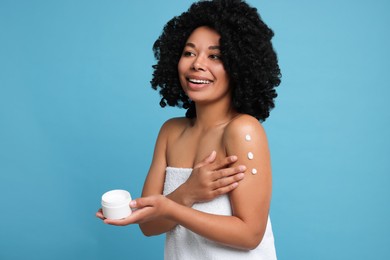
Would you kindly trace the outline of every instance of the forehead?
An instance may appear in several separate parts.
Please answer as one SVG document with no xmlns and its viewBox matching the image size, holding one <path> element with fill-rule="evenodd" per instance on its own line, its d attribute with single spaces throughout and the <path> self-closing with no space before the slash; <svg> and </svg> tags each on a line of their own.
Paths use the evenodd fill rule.
<svg viewBox="0 0 390 260">
<path fill-rule="evenodd" d="M 196 28 L 191 34 L 187 40 L 187 43 L 191 43 L 195 45 L 206 45 L 210 46 L 211 45 L 218 46 L 219 44 L 220 35 L 213 29 L 209 27 L 205 26 L 201 26 L 201 27 Z"/>
</svg>

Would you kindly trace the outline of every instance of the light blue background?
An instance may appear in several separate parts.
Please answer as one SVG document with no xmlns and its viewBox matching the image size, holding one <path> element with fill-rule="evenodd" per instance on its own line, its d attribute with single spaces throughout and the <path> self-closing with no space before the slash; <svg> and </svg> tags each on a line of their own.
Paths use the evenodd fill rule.
<svg viewBox="0 0 390 260">
<path fill-rule="evenodd" d="M 143 236 L 137 226 L 115 227 L 104 225 L 93 215 L 99 207 L 101 193 L 114 188 L 128 189 L 135 198 L 140 195 L 144 178 L 149 166 L 156 136 L 161 124 L 170 117 L 183 115 L 184 111 L 177 109 L 160 109 L 158 93 L 152 90 L 149 83 L 154 62 L 151 47 L 166 22 L 187 9 L 192 1 L 130 1 L 86 0 L 58 1 L 40 0 L 30 1 L 0 0 L 0 259 L 162 259 L 164 236 L 148 238 Z M 390 140 L 389 70 L 390 66 L 390 2 L 385 0 L 334 0 L 320 1 L 298 0 L 251 0 L 251 4 L 257 7 L 265 20 L 275 30 L 274 44 L 279 56 L 283 77 L 275 108 L 265 123 L 272 153 L 274 188 L 271 214 L 279 259 L 390 259 L 390 208 L 389 204 Z"/>
</svg>

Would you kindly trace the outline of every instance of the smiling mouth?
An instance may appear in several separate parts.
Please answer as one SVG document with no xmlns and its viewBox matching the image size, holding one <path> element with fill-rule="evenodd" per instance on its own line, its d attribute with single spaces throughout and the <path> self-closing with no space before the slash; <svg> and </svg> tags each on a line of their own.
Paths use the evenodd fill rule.
<svg viewBox="0 0 390 260">
<path fill-rule="evenodd" d="M 188 81 L 194 84 L 209 84 L 213 82 L 213 81 L 208 80 L 204 80 L 196 79 L 187 78 Z"/>
</svg>

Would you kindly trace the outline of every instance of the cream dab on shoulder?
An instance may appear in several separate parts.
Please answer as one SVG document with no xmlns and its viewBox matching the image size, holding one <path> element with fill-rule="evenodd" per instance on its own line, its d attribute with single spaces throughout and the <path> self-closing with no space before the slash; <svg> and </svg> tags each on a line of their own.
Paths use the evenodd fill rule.
<svg viewBox="0 0 390 260">
<path fill-rule="evenodd" d="M 248 152 L 247 157 L 249 157 L 247 158 L 251 160 L 255 157 L 254 156 L 252 152 Z M 248 133 L 247 135 L 246 133 L 245 140 L 249 142 L 250 140 L 251 142 L 251 137 Z"/>
<path fill-rule="evenodd" d="M 252 152 L 248 152 L 247 155 L 248 159 L 251 160 L 255 157 L 254 156 Z M 251 141 L 251 137 L 250 134 L 246 134 L 245 136 L 245 140 L 248 142 Z M 252 168 L 251 172 L 253 175 L 257 174 L 257 169 L 253 168 Z"/>
</svg>

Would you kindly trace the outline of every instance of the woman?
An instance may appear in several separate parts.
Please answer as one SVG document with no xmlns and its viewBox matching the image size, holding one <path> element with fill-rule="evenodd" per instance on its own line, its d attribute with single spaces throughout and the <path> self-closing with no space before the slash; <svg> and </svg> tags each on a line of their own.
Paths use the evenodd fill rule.
<svg viewBox="0 0 390 260">
<path fill-rule="evenodd" d="M 158 62 L 154 67 L 152 86 L 159 89 L 162 96 L 161 105 L 180 106 L 187 109 L 186 117 L 170 119 L 162 126 L 157 141 L 151 166 L 145 182 L 142 197 L 131 202 L 130 206 L 137 209 L 128 218 L 120 220 L 104 220 L 107 224 L 120 225 L 138 223 L 145 236 L 167 233 L 165 259 L 266 259 L 276 259 L 271 223 L 268 216 L 269 212 L 272 188 L 270 158 L 265 132 L 259 121 L 264 121 L 273 107 L 276 95 L 275 88 L 280 82 L 280 73 L 276 56 L 271 43 L 273 33 L 263 22 L 254 8 L 240 0 L 217 0 L 199 2 L 192 5 L 188 11 L 168 22 L 154 46 L 155 56 Z M 104 219 L 100 211 L 97 216 Z"/>
</svg>

